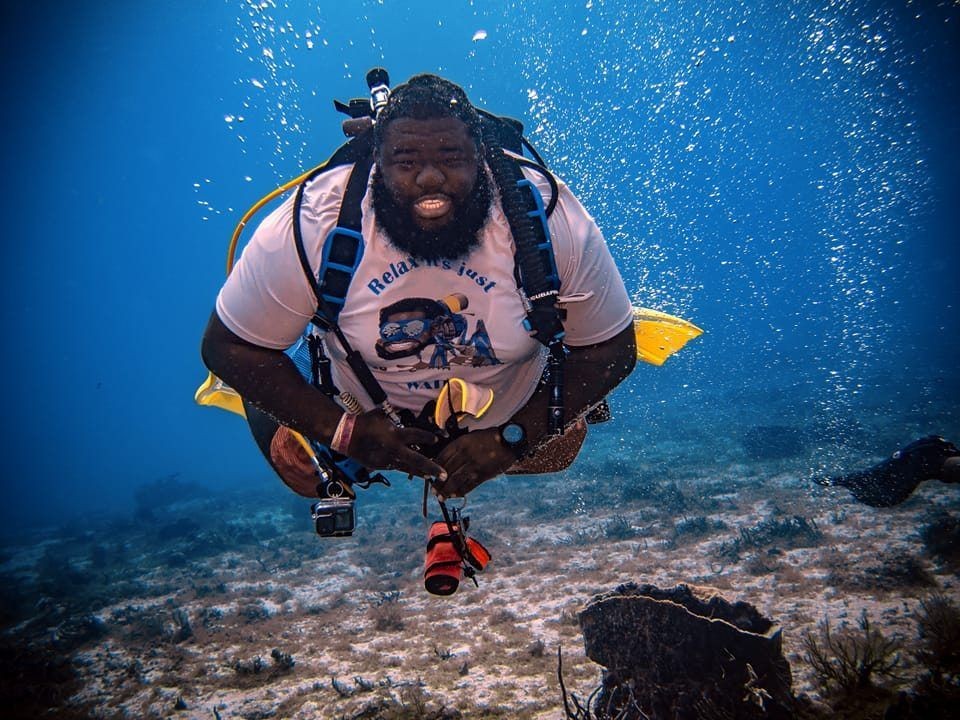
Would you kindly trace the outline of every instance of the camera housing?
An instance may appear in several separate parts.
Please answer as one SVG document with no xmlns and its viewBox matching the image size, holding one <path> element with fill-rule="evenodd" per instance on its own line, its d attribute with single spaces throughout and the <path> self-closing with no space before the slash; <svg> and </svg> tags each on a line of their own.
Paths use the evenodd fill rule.
<svg viewBox="0 0 960 720">
<path fill-rule="evenodd" d="M 354 499 L 347 497 L 323 498 L 311 506 L 311 513 L 317 534 L 322 537 L 347 537 L 352 535 L 355 527 Z"/>
</svg>

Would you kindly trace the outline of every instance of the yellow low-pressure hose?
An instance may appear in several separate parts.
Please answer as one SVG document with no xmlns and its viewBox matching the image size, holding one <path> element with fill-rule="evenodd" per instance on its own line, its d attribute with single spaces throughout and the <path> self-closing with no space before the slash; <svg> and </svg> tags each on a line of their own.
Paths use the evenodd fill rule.
<svg viewBox="0 0 960 720">
<path fill-rule="evenodd" d="M 241 234 L 247 223 L 262 207 L 280 195 L 304 181 L 310 176 L 328 164 L 325 162 L 320 165 L 285 183 L 262 198 L 249 208 L 239 221 L 232 234 L 227 253 L 226 268 L 226 275 L 230 273 L 234 264 L 236 251 Z"/>
</svg>

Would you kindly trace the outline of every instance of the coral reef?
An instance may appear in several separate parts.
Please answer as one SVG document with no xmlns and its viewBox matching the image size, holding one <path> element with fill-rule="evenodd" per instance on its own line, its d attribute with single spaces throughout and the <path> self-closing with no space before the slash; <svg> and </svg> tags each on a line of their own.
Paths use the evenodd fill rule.
<svg viewBox="0 0 960 720">
<path fill-rule="evenodd" d="M 824 715 L 849 720 L 946 720 L 954 717 L 960 697 L 960 650 L 960 609 L 943 594 L 934 594 L 920 601 L 915 619 L 918 641 L 912 653 L 923 671 L 912 683 L 907 681 L 907 641 L 898 637 L 890 637 L 874 627 L 865 611 L 861 615 L 856 627 L 834 631 L 827 620 L 821 622 L 816 633 L 809 631 L 804 635 L 805 659 L 812 668 L 828 707 Z"/>
<path fill-rule="evenodd" d="M 566 717 L 570 720 L 751 720 L 786 718 L 810 720 L 945 720 L 952 717 L 960 695 L 960 609 L 946 596 L 936 593 L 918 603 L 916 620 L 918 643 L 912 653 L 924 671 L 911 683 L 906 679 L 907 645 L 901 638 L 885 634 L 871 623 L 868 613 L 862 612 L 856 625 L 835 630 L 827 619 L 803 635 L 804 660 L 812 671 L 824 702 L 818 706 L 806 697 L 793 695 L 791 668 L 781 652 L 781 631 L 746 602 L 730 603 L 708 589 L 680 585 L 666 591 L 651 585 L 628 584 L 592 599 L 579 615 L 588 657 L 604 666 L 601 683 L 585 702 L 565 689 L 561 656 L 557 668 Z"/>
<path fill-rule="evenodd" d="M 413 483 L 369 490 L 359 504 L 355 537 L 318 541 L 309 522 L 309 502 L 290 498 L 281 487 L 221 494 L 163 481 L 141 495 L 154 513 L 79 521 L 14 541 L 0 550 L 0 685 L 5 718 L 222 718 L 467 718 L 543 720 L 564 715 L 554 652 L 563 645 L 566 680 L 575 691 L 596 688 L 587 717 L 603 712 L 599 667 L 587 657 L 577 616 L 584 599 L 634 579 L 671 589 L 679 582 L 717 587 L 729 598 L 745 598 L 783 625 L 782 655 L 791 662 L 795 718 L 870 717 L 903 720 L 946 718 L 959 701 L 956 665 L 958 584 L 949 564 L 956 488 L 928 486 L 925 502 L 879 512 L 828 494 L 814 494 L 792 474 L 741 466 L 701 473 L 634 458 L 593 476 L 612 454 L 601 450 L 593 460 L 556 477 L 510 483 L 511 502 L 504 503 L 504 484 L 490 483 L 470 498 L 475 529 L 496 559 L 476 587 L 464 585 L 452 599 L 439 600 L 422 591 L 424 527 L 419 511 L 422 489 Z M 828 617 L 833 635 L 850 632 L 862 610 L 869 610 L 871 628 L 902 642 L 900 682 L 893 682 L 866 716 L 825 692 L 804 657 L 803 634 Z M 731 695 L 676 699 L 702 720 L 767 717 L 780 706 L 760 660 L 739 665 Z M 691 629 L 687 639 L 707 638 L 723 623 L 734 636 L 775 633 L 776 629 L 705 618 L 720 612 L 703 597 L 698 610 L 665 599 L 706 627 L 705 635 Z M 724 545 L 736 552 L 716 560 Z M 819 715 L 804 699 L 824 705 Z M 736 462 L 736 447 L 723 460 Z M 627 692 L 622 709 L 632 711 Z"/>
<path fill-rule="evenodd" d="M 733 561 L 739 560 L 743 552 L 748 549 L 758 549 L 778 545 L 789 547 L 804 547 L 817 544 L 822 537 L 822 533 L 814 521 L 799 515 L 785 516 L 777 509 L 773 515 L 750 527 L 739 527 L 739 536 L 720 545 L 715 552 L 717 557 Z"/>
<path fill-rule="evenodd" d="M 827 697 L 836 696 L 853 697 L 878 688 L 878 682 L 899 680 L 896 670 L 901 666 L 901 655 L 902 645 L 898 640 L 889 638 L 871 626 L 868 615 L 863 612 L 858 623 L 859 631 L 832 632 L 829 621 L 823 621 L 819 627 L 819 635 L 809 631 L 804 637 L 805 659 L 814 669 L 818 682 Z"/>
<path fill-rule="evenodd" d="M 919 645 L 916 655 L 918 661 L 928 668 L 937 681 L 955 682 L 960 679 L 960 608 L 943 594 L 938 593 L 921 600 L 917 621 L 917 629 Z"/>
</svg>

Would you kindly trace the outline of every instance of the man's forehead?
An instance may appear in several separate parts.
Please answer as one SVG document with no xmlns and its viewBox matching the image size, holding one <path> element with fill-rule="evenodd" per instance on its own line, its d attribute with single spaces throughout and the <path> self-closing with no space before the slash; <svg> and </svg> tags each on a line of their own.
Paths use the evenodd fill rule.
<svg viewBox="0 0 960 720">
<path fill-rule="evenodd" d="M 473 139 L 466 124 L 456 117 L 442 117 L 425 119 L 397 118 L 388 125 L 383 137 L 383 149 L 388 151 L 396 148 L 415 147 L 424 145 L 459 146 L 467 143 L 474 145 Z"/>
</svg>

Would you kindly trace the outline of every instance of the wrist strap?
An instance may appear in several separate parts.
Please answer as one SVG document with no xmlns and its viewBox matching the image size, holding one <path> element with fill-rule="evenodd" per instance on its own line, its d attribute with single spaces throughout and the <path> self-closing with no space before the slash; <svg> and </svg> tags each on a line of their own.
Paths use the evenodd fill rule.
<svg viewBox="0 0 960 720">
<path fill-rule="evenodd" d="M 346 455 L 350 444 L 357 416 L 349 412 L 344 412 L 339 421 L 330 444 L 330 449 L 335 452 Z"/>
</svg>

